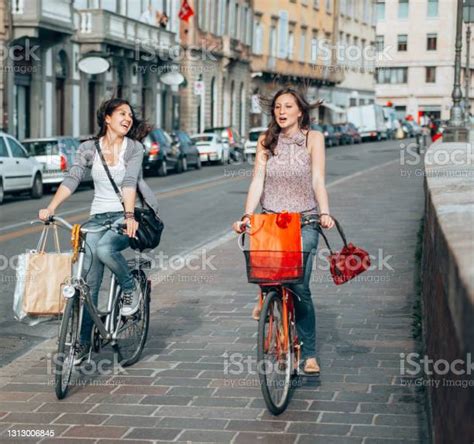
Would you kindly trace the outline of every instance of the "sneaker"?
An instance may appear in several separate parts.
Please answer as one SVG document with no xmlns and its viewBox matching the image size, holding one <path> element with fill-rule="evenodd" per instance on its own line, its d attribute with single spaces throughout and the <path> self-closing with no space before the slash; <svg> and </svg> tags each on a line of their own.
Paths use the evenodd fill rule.
<svg viewBox="0 0 474 444">
<path fill-rule="evenodd" d="M 121 310 L 121 316 L 131 316 L 137 312 L 139 307 L 140 299 L 140 291 L 138 288 L 130 292 L 122 294 L 122 300 L 123 304 Z"/>
<path fill-rule="evenodd" d="M 81 364 L 86 358 L 88 358 L 91 348 L 90 344 L 80 344 L 78 349 L 75 355 L 74 361 L 74 365 L 76 366 Z"/>
</svg>

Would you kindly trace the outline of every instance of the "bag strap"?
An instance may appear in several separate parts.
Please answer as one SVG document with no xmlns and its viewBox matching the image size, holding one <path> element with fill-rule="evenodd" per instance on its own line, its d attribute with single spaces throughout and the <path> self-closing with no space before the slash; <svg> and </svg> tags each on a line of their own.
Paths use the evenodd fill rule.
<svg viewBox="0 0 474 444">
<path fill-rule="evenodd" d="M 112 177 L 109 169 L 102 152 L 99 141 L 97 138 L 95 141 L 95 145 L 105 171 L 111 184 L 125 211 L 125 206 L 123 200 L 123 198 L 115 182 Z"/>
<path fill-rule="evenodd" d="M 345 247 L 348 247 L 346 237 L 341 225 L 340 224 L 337 220 L 337 219 L 332 216 L 329 216 L 334 220 L 336 228 L 343 242 Z M 331 254 L 335 254 L 331 248 L 326 235 L 325 234 L 322 228 L 318 223 L 316 226 L 318 231 L 321 235 L 327 247 L 331 253 Z"/>
<path fill-rule="evenodd" d="M 58 233 L 56 224 L 52 223 L 54 224 L 50 224 L 45 225 L 41 234 L 37 247 L 36 251 L 39 253 L 45 253 L 45 252 L 49 230 L 51 229 L 51 225 L 53 226 L 53 231 L 54 241 L 57 253 L 61 253 Z"/>
</svg>

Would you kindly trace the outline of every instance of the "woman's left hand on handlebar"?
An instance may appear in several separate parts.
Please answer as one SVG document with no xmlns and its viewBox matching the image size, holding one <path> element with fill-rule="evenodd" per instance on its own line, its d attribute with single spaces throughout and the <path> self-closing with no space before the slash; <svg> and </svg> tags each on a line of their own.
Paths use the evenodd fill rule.
<svg viewBox="0 0 474 444">
<path fill-rule="evenodd" d="M 138 223 L 134 218 L 129 218 L 125 220 L 126 228 L 125 232 L 130 238 L 134 238 L 138 229 L 139 224 Z"/>
<path fill-rule="evenodd" d="M 330 229 L 335 225 L 334 221 L 331 216 L 327 215 L 322 215 L 320 219 L 320 223 L 322 227 L 322 228 L 329 229 Z"/>
</svg>

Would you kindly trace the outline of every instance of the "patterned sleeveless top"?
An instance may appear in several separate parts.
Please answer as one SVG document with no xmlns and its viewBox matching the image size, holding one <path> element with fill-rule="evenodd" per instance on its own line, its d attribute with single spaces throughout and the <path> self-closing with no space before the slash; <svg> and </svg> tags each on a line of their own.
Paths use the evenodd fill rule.
<svg viewBox="0 0 474 444">
<path fill-rule="evenodd" d="M 264 211 L 279 212 L 283 211 L 294 212 L 306 212 L 310 210 L 316 210 L 318 206 L 315 197 L 312 185 L 312 180 L 311 157 L 306 146 L 306 135 L 299 131 L 298 133 L 292 136 L 287 136 L 280 134 L 277 145 L 275 149 L 275 155 L 269 155 L 266 165 L 264 188 L 260 203 Z"/>
</svg>

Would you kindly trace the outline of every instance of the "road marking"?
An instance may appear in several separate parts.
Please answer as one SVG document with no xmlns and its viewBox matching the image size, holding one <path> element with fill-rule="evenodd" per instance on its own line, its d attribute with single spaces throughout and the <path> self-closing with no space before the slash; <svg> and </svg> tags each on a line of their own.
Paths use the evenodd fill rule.
<svg viewBox="0 0 474 444">
<path fill-rule="evenodd" d="M 171 190 L 167 192 L 158 193 L 157 197 L 162 200 L 193 192 L 200 191 L 220 184 L 239 181 L 246 179 L 246 177 L 242 177 L 228 178 L 223 178 L 204 183 Z M 0 236 L 0 243 L 21 237 L 29 234 L 41 232 L 43 229 L 43 225 L 37 225 L 8 233 Z M 89 212 L 83 212 L 67 219 L 72 223 L 81 221 L 89 216 Z"/>
</svg>

